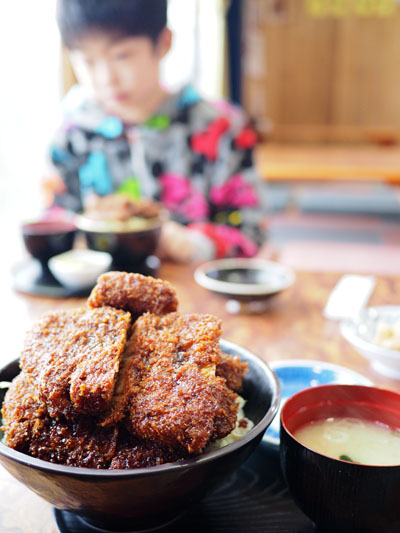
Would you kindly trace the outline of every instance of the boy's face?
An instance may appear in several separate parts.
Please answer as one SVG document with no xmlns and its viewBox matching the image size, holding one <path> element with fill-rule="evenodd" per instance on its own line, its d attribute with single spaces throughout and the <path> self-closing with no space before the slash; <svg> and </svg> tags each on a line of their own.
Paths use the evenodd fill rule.
<svg viewBox="0 0 400 533">
<path fill-rule="evenodd" d="M 159 88 L 159 62 L 169 50 L 171 42 L 171 33 L 166 28 L 156 44 L 149 38 L 140 36 L 121 38 L 115 38 L 103 32 L 92 32 L 79 40 L 78 46 L 71 51 L 71 60 L 80 83 L 90 89 L 94 97 L 105 110 L 122 118 L 129 117 L 132 110 L 142 108 L 146 109 L 146 102 Z"/>
</svg>

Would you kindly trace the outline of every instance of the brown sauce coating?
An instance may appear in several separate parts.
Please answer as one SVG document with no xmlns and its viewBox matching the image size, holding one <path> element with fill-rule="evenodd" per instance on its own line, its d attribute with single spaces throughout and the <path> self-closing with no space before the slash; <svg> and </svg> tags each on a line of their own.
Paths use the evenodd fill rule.
<svg viewBox="0 0 400 533">
<path fill-rule="evenodd" d="M 100 276 L 88 300 L 88 305 L 93 308 L 108 306 L 129 311 L 135 317 L 147 312 L 161 315 L 177 310 L 178 302 L 174 288 L 168 282 L 134 273 L 116 272 L 109 272 Z"/>
<path fill-rule="evenodd" d="M 43 422 L 48 416 L 45 406 L 41 405 L 35 395 L 32 387 L 26 374 L 21 372 L 13 381 L 5 396 L 2 409 L 3 423 L 3 428 L 5 435 L 6 444 L 12 448 L 19 450 L 17 451 L 27 452 L 29 448 L 29 443 L 32 435 L 43 426 Z"/>
<path fill-rule="evenodd" d="M 127 432 L 121 431 L 119 436 L 118 447 L 115 455 L 110 464 L 110 469 L 144 468 L 144 467 L 161 465 L 167 463 L 175 462 L 186 459 L 189 456 L 182 451 L 176 451 L 164 446 L 160 446 L 150 441 L 145 441 L 137 437 L 133 436 Z"/>
<path fill-rule="evenodd" d="M 10 388 L 7 392 L 3 404 L 3 428 L 6 433 L 6 444 L 17 450 L 30 455 L 53 463 L 90 468 L 107 468 L 115 454 L 118 432 L 116 427 L 108 429 L 99 428 L 92 418 L 82 417 L 77 422 L 62 420 L 57 420 L 50 418 L 44 406 L 35 398 L 34 391 L 25 373 L 21 372 L 14 380 Z"/>
<path fill-rule="evenodd" d="M 46 425 L 30 439 L 29 448 L 30 455 L 49 462 L 71 466 L 101 469 L 109 468 L 110 463 L 115 454 L 118 432 L 118 428 L 99 428 L 90 417 L 83 417 L 76 422 L 58 421 L 49 418 Z"/>
<path fill-rule="evenodd" d="M 228 387 L 233 390 L 237 392 L 242 392 L 244 376 L 246 372 L 248 367 L 247 363 L 242 362 L 238 356 L 229 356 L 223 353 L 221 353 L 220 361 L 218 363 L 216 369 L 216 375 L 224 378 Z"/>
<path fill-rule="evenodd" d="M 38 393 L 38 398 L 47 408 L 51 417 L 63 415 L 70 417 L 80 414 L 99 414 L 110 406 L 114 390 L 115 381 L 119 368 L 119 360 L 125 346 L 128 328 L 130 327 L 130 314 L 108 307 L 97 309 L 83 309 L 48 313 L 38 322 L 26 336 L 24 348 L 20 361 L 21 368 L 28 376 Z"/>
</svg>

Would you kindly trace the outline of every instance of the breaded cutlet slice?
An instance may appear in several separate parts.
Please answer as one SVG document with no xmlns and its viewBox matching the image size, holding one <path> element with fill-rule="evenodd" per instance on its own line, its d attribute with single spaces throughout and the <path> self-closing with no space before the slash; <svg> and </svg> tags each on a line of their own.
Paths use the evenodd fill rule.
<svg viewBox="0 0 400 533">
<path fill-rule="evenodd" d="M 161 317 L 151 314 L 145 314 L 134 323 L 132 336 L 129 341 L 130 349 L 129 357 L 124 363 L 124 383 L 116 385 L 119 392 L 115 397 L 113 407 L 109 416 L 102 422 L 106 425 L 125 418 L 126 426 L 131 433 L 145 440 L 150 440 L 159 445 L 179 451 L 184 450 L 188 453 L 200 453 L 210 441 L 226 436 L 235 426 L 237 411 L 236 394 L 227 387 L 224 379 L 215 376 L 215 369 L 220 352 L 219 341 L 220 331 L 220 321 L 210 315 L 179 315 L 174 313 Z"/>
<path fill-rule="evenodd" d="M 108 306 L 129 311 L 132 315 L 135 318 L 147 312 L 162 315 L 177 310 L 178 303 L 175 291 L 169 282 L 135 273 L 117 272 L 109 272 L 100 276 L 88 299 L 88 305 L 92 308 L 98 308 L 104 306 Z"/>
<path fill-rule="evenodd" d="M 248 367 L 247 363 L 241 361 L 238 356 L 233 356 L 223 353 L 220 348 L 219 343 L 222 331 L 222 321 L 211 315 L 204 314 L 202 315 L 191 314 L 187 315 L 175 313 L 171 313 L 164 316 L 155 327 L 159 327 L 168 328 L 170 335 L 175 331 L 179 334 L 176 359 L 180 357 L 180 352 L 182 352 L 181 356 L 188 358 L 191 362 L 195 363 L 206 372 L 206 367 L 219 377 L 224 378 L 228 387 L 239 393 L 242 389 L 244 377 Z"/>
<path fill-rule="evenodd" d="M 219 341 L 221 334 L 221 321 L 212 315 L 183 315 L 176 313 L 171 313 L 161 317 L 148 313 L 137 320 L 133 327 L 134 333 L 128 341 L 122 359 L 111 410 L 100 422 L 105 426 L 114 424 L 121 420 L 126 414 L 126 408 L 131 397 L 140 391 L 140 383 L 153 360 L 149 361 L 152 350 L 151 344 L 144 351 L 143 344 L 148 331 L 153 336 L 155 331 L 159 331 L 157 343 L 162 343 L 165 331 L 170 343 L 173 342 L 173 361 L 178 363 L 187 362 L 194 363 L 201 369 L 203 374 L 215 375 L 216 366 L 221 360 L 221 351 L 219 345 Z M 137 337 L 142 338 L 142 350 L 137 354 Z"/>
<path fill-rule="evenodd" d="M 6 444 L 10 447 L 37 458 L 59 464 L 92 468 L 107 468 L 115 454 L 118 434 L 117 428 L 100 428 L 96 426 L 94 420 L 88 417 L 81 417 L 79 422 L 51 419 L 44 406 L 35 397 L 34 391 L 25 373 L 21 372 L 13 381 L 5 396 L 2 412 Z"/>
<path fill-rule="evenodd" d="M 104 307 L 97 309 L 79 309 L 71 311 L 59 311 L 46 314 L 32 329 L 26 336 L 24 348 L 20 361 L 21 368 L 28 376 L 37 393 L 39 401 L 46 405 L 51 417 L 61 416 L 73 417 L 77 414 L 85 414 L 96 415 L 109 409 L 113 395 L 116 377 L 119 370 L 120 358 L 125 346 L 131 318 L 131 314 L 109 307 Z"/>
<path fill-rule="evenodd" d="M 242 362 L 239 357 L 222 353 L 219 344 L 221 333 L 221 320 L 211 315 L 183 315 L 176 313 L 172 313 L 162 316 L 147 314 L 135 323 L 134 329 L 135 333 L 129 340 L 124 352 L 111 409 L 101 422 L 105 426 L 115 424 L 125 417 L 127 406 L 131 397 L 140 391 L 140 382 L 150 363 L 149 358 L 153 348 L 149 346 L 147 350 L 136 353 L 136 340 L 138 336 L 145 340 L 148 329 L 150 332 L 159 331 L 158 343 L 162 342 L 163 331 L 166 331 L 170 342 L 174 343 L 172 359 L 174 363 L 194 363 L 200 368 L 203 375 L 208 375 L 222 377 L 226 382 L 227 387 L 235 391 L 241 391 L 244 375 L 247 369 L 247 364 Z"/>
<path fill-rule="evenodd" d="M 171 313 L 164 316 L 160 319 L 157 317 L 149 317 L 141 322 L 134 330 L 138 332 L 141 328 L 141 335 L 145 336 L 147 327 L 152 331 L 156 330 L 160 332 L 162 338 L 164 330 L 170 339 L 175 341 L 176 356 L 174 356 L 175 362 L 189 361 L 204 369 L 211 367 L 215 372 L 215 366 L 221 361 L 221 351 L 219 343 L 222 332 L 222 321 L 214 316 L 209 314 L 187 314 Z"/>
<path fill-rule="evenodd" d="M 34 432 L 41 428 L 48 415 L 45 406 L 39 403 L 37 398 L 26 374 L 22 372 L 15 377 L 5 395 L 2 407 L 3 429 L 5 432 L 5 441 L 8 446 L 22 452 L 27 453 L 31 436 Z"/>
<path fill-rule="evenodd" d="M 243 388 L 243 383 L 244 377 L 248 367 L 247 363 L 241 361 L 241 360 L 238 356 L 230 355 L 226 354 L 222 352 L 218 363 L 216 367 L 216 375 L 225 379 L 226 383 L 228 387 L 236 392 L 241 392 Z"/>
<path fill-rule="evenodd" d="M 161 346 L 157 364 L 152 364 L 140 384 L 140 392 L 131 398 L 127 420 L 127 427 L 133 433 L 162 445 L 177 449 L 183 448 L 190 453 L 200 453 L 212 441 L 225 436 L 231 432 L 235 426 L 237 415 L 235 400 L 236 396 L 226 385 L 223 379 L 210 375 L 206 377 L 195 364 L 172 363 L 175 350 L 166 344 Z"/>
</svg>

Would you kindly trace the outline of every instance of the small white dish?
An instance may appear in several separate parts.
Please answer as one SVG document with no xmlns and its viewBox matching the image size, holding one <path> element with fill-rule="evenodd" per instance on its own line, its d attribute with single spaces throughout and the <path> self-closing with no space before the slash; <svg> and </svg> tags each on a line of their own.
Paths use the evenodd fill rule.
<svg viewBox="0 0 400 533">
<path fill-rule="evenodd" d="M 291 286 L 295 280 L 295 275 L 291 269 L 279 263 L 256 258 L 233 258 L 210 261 L 197 268 L 194 274 L 194 278 L 198 284 L 207 289 L 230 299 L 227 306 L 228 311 L 236 312 L 232 303 L 237 302 L 237 310 L 239 310 L 239 302 L 250 302 L 255 308 L 260 303 L 266 300 Z"/>
<path fill-rule="evenodd" d="M 354 348 L 357 351 L 371 362 L 372 367 L 381 374 L 394 379 L 400 379 L 400 350 L 391 349 L 380 346 L 374 342 L 377 332 L 378 325 L 382 323 L 393 325 L 400 320 L 400 306 L 377 306 L 364 308 L 355 319 L 342 321 L 341 326 L 341 332 L 344 337 Z"/>
<path fill-rule="evenodd" d="M 49 269 L 59 283 L 71 289 L 85 289 L 94 286 L 99 276 L 110 268 L 112 261 L 112 256 L 106 252 L 101 252 L 85 249 L 75 249 L 52 257 L 48 262 Z"/>
<path fill-rule="evenodd" d="M 328 384 L 339 384 L 362 385 L 370 386 L 373 383 L 368 379 L 360 374 L 350 369 L 334 364 L 321 361 L 307 360 L 294 360 L 271 361 L 269 365 L 278 377 L 281 388 L 281 400 L 278 412 L 264 436 L 262 440 L 263 443 L 276 449 L 279 447 L 280 439 L 280 413 L 284 404 L 290 396 L 302 390 L 312 387 Z"/>
</svg>

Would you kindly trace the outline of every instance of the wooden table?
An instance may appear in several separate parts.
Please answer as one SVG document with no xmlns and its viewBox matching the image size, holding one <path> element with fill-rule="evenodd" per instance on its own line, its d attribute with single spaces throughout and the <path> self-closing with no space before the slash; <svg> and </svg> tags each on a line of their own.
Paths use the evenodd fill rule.
<svg viewBox="0 0 400 533">
<path fill-rule="evenodd" d="M 181 312 L 213 313 L 223 319 L 223 337 L 242 345 L 253 351 L 265 361 L 300 358 L 327 361 L 346 366 L 363 374 L 379 386 L 399 390 L 400 382 L 388 379 L 375 373 L 366 360 L 356 353 L 341 336 L 336 322 L 325 320 L 322 316 L 322 311 L 330 292 L 341 274 L 298 272 L 295 285 L 271 301 L 268 311 L 258 315 L 229 315 L 225 308 L 226 300 L 209 292 L 194 283 L 192 267 L 165 264 L 159 275 L 172 282 L 178 293 Z M 4 469 L 0 467 L 0 533 L 53 533 L 57 531 L 52 515 L 51 506 L 13 479 Z M 14 292 L 10 286 L 9 279 L 5 273 L 2 279 L 2 307 L 9 309 L 2 323 L 2 348 L 0 356 L 1 365 L 16 357 L 22 345 L 24 331 L 45 311 L 57 308 L 70 308 L 82 305 L 83 300 L 72 299 L 62 301 L 21 295 Z M 400 277 L 379 277 L 370 304 L 399 304 Z"/>
</svg>

